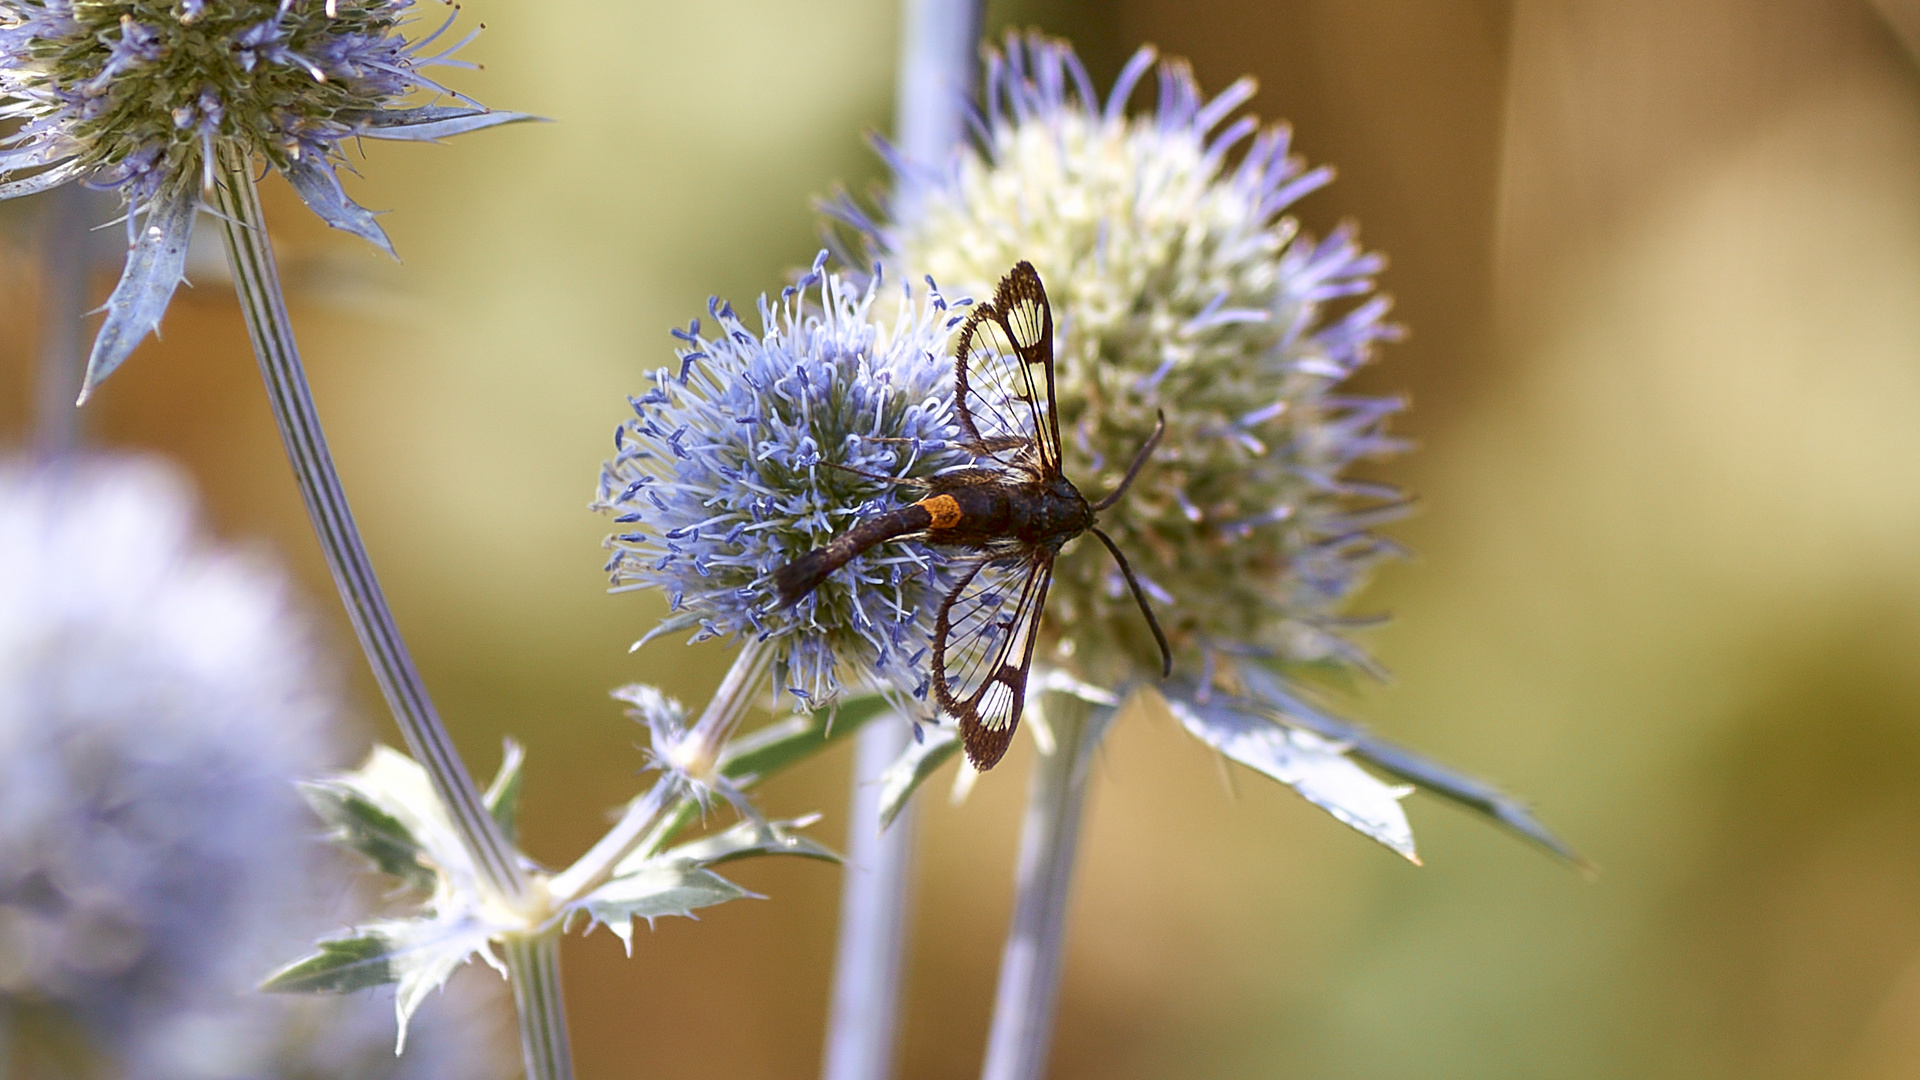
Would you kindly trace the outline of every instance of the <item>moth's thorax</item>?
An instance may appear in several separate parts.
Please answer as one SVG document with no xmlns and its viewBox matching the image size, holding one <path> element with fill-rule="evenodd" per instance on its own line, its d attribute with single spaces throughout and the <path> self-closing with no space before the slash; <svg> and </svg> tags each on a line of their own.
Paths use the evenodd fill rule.
<svg viewBox="0 0 1920 1080">
<path fill-rule="evenodd" d="M 939 497 L 944 510 L 950 498 L 956 516 L 941 515 L 950 525 L 937 524 L 927 532 L 930 542 L 978 547 L 989 541 L 1015 539 L 1056 547 L 1087 529 L 1093 523 L 1093 514 L 1087 502 L 1068 480 L 1059 478 L 1047 483 L 1017 482 L 995 482 L 975 484 L 951 490 Z"/>
</svg>

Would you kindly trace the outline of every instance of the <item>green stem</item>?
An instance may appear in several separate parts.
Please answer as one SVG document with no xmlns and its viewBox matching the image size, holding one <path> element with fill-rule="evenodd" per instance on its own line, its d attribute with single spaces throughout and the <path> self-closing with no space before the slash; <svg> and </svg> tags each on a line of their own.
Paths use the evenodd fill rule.
<svg viewBox="0 0 1920 1080">
<path fill-rule="evenodd" d="M 293 335 L 266 230 L 249 156 L 228 148 L 222 152 L 216 198 L 237 291 L 275 417 L 309 516 L 358 638 L 414 758 L 425 767 L 439 799 L 448 808 L 467 851 L 488 886 L 511 905 L 524 906 L 534 898 L 529 879 L 454 748 L 400 634 L 366 552 L 329 453 Z M 517 1010 L 528 1080 L 572 1080 L 571 1062 L 559 971 L 558 932 L 535 938 L 515 938 L 503 943 Z"/>
<path fill-rule="evenodd" d="M 556 930 L 539 936 L 510 938 L 502 943 L 520 1029 L 526 1080 L 571 1080 L 573 1074 L 560 971 L 560 932 Z"/>
<path fill-rule="evenodd" d="M 249 154 L 235 148 L 222 148 L 215 197 L 224 222 L 226 246 L 247 327 L 290 462 L 316 534 L 361 645 L 414 758 L 426 769 L 484 880 L 510 904 L 524 903 L 529 895 L 529 883 L 510 844 L 486 810 L 479 791 L 456 752 L 398 630 L 366 552 L 329 453 L 296 346 L 266 232 Z"/>
<path fill-rule="evenodd" d="M 650 841 L 661 844 L 669 833 L 657 828 L 655 821 L 673 796 L 679 793 L 677 782 L 670 776 L 663 776 L 647 793 L 631 801 L 619 821 L 585 855 L 550 881 L 549 890 L 556 909 L 592 891 L 611 877 L 618 863 Z M 776 650 L 770 642 L 749 641 L 742 649 L 692 731 L 708 733 L 714 741 L 711 748 L 714 759 L 764 687 Z"/>
<path fill-rule="evenodd" d="M 1054 737 L 1053 751 L 1037 758 L 1031 778 L 1018 858 L 1015 910 L 1003 954 L 982 1080 L 1039 1080 L 1045 1075 L 1058 998 L 1068 900 L 1088 791 L 1088 766 L 1113 709 L 1052 692 L 1043 696 L 1044 718 Z"/>
</svg>

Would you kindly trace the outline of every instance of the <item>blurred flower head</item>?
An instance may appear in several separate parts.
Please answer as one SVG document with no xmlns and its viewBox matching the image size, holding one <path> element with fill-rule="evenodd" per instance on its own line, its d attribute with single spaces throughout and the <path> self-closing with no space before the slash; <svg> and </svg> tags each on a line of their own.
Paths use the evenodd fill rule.
<svg viewBox="0 0 1920 1080">
<path fill-rule="evenodd" d="M 760 332 L 749 331 L 728 303 L 710 302 L 716 332 L 708 338 L 697 321 L 681 332 L 678 369 L 659 369 L 648 392 L 630 400 L 634 415 L 615 432 L 615 456 L 603 466 L 596 505 L 628 530 L 607 538 L 614 591 L 657 587 L 668 596 L 670 616 L 648 636 L 688 628 L 694 638 L 749 638 L 773 642 L 776 683 L 810 705 L 872 681 L 891 692 L 925 698 L 927 652 L 939 567 L 918 544 L 885 544 L 860 556 L 790 608 L 775 606 L 767 575 L 858 521 L 914 496 L 883 478 L 921 478 L 971 460 L 947 442 L 952 430 L 952 366 L 945 345 L 955 319 L 938 293 L 906 299 L 889 325 L 871 320 L 879 278 L 862 290 L 822 271 L 825 255 L 776 303 L 760 299 Z"/>
<path fill-rule="evenodd" d="M 89 1074 L 169 1078 L 296 1075 L 295 1060 L 334 1060 L 358 1045 L 390 1060 L 390 1003 L 295 1008 L 248 993 L 278 953 L 347 897 L 342 881 L 315 864 L 314 827 L 292 784 L 333 756 L 340 710 L 285 581 L 261 562 L 201 545 L 185 483 L 170 469 L 150 461 L 76 459 L 40 469 L 0 462 L 0 1018 L 17 1053 L 53 1055 L 82 1046 Z"/>
<path fill-rule="evenodd" d="M 403 32 L 416 0 L 124 0 L 113 4 L 74 0 L 0 0 L 0 121 L 22 120 L 20 128 L 0 141 L 0 200 L 41 191 L 72 181 L 121 191 L 127 202 L 130 257 L 90 363 L 89 386 L 104 378 L 158 322 L 180 277 L 200 191 L 214 185 L 224 151 L 243 163 L 258 154 L 279 171 L 322 219 L 392 251 L 374 216 L 345 197 L 335 170 L 345 141 L 362 137 L 422 141 L 527 118 L 515 113 L 491 113 L 424 76 L 421 70 L 438 65 L 468 66 L 450 57 L 466 40 L 432 51 L 454 18 L 410 41 Z M 435 105 L 414 98 L 449 97 L 459 105 Z"/>
<path fill-rule="evenodd" d="M 943 163 L 908 162 L 883 147 L 897 174 L 896 203 L 918 208 L 904 220 L 876 220 L 845 199 L 828 210 L 861 232 L 890 273 L 932 276 L 953 289 L 983 295 L 1019 259 L 1035 264 L 1056 315 L 1057 400 L 1069 478 L 1093 497 L 1113 486 L 1164 410 L 1167 436 L 1132 490 L 1100 520 L 1129 555 L 1175 646 L 1177 667 L 1213 673 L 1222 656 L 1252 655 L 1288 661 L 1365 660 L 1338 632 L 1336 610 L 1392 545 L 1366 530 L 1403 506 L 1398 492 L 1341 476 L 1352 461 L 1398 450 L 1382 428 L 1399 401 L 1336 395 L 1335 387 L 1369 358 L 1375 342 L 1397 336 L 1371 281 L 1384 260 L 1363 250 L 1346 226 L 1318 241 L 1303 236 L 1282 210 L 1332 177 L 1289 156 L 1289 130 L 1228 117 L 1254 93 L 1248 78 L 1207 101 L 1184 63 L 1137 52 L 1103 101 L 1068 44 L 1033 35 L 988 54 L 981 139 Z M 1111 558 L 1085 537 L 1061 552 L 1039 660 L 1106 686 L 1159 669 L 1157 650 Z M 1126 107 L 1139 81 L 1157 71 L 1158 103 L 1150 113 L 1130 115 Z"/>
</svg>

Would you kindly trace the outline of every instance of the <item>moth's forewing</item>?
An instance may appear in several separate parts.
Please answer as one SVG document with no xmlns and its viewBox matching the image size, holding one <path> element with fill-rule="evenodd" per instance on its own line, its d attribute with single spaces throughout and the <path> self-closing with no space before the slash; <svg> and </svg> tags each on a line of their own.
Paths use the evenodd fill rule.
<svg viewBox="0 0 1920 1080">
<path fill-rule="evenodd" d="M 956 405 L 964 440 L 972 451 L 1042 480 L 1058 476 L 1060 466 L 1059 438 L 1053 391 L 1052 315 L 1044 287 L 1031 265 L 1022 261 L 1001 281 L 991 302 L 974 307 L 962 328 L 956 348 Z"/>
<path fill-rule="evenodd" d="M 1005 754 L 1023 711 L 1027 678 L 1051 577 L 1053 555 L 1044 548 L 1034 548 L 1023 557 L 982 557 L 962 574 L 938 607 L 933 648 L 933 685 L 939 705 L 959 721 L 963 744 L 970 761 L 981 771 L 992 767 Z"/>
</svg>

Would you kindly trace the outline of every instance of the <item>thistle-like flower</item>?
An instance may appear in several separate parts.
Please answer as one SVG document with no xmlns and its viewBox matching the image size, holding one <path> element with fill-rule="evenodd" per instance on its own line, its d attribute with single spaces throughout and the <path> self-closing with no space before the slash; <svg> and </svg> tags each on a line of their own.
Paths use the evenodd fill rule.
<svg viewBox="0 0 1920 1080">
<path fill-rule="evenodd" d="M 1164 412 L 1166 436 L 1126 498 L 1100 516 L 1154 601 L 1175 652 L 1175 676 L 1161 683 L 1159 655 L 1115 565 L 1096 544 L 1072 542 L 1058 556 L 1028 696 L 1056 687 L 1108 709 L 1136 683 L 1157 685 L 1185 727 L 1220 752 L 1290 785 L 1330 813 L 1413 859 L 1413 838 L 1398 801 L 1409 789 L 1384 785 L 1346 759 L 1347 752 L 1490 815 L 1559 854 L 1577 858 L 1511 797 L 1386 742 L 1316 706 L 1298 676 L 1317 667 L 1377 669 L 1344 634 L 1343 605 L 1397 545 L 1370 530 L 1403 514 L 1408 501 L 1394 488 L 1345 476 L 1349 465 L 1403 449 L 1384 429 L 1401 400 L 1340 394 L 1339 384 L 1370 359 L 1376 343 L 1400 336 L 1373 284 L 1385 260 L 1361 248 L 1350 225 L 1315 241 L 1283 211 L 1333 176 L 1290 155 L 1290 130 L 1231 115 L 1255 93 L 1249 78 L 1206 100 L 1186 64 L 1138 51 L 1103 101 L 1069 45 L 1032 34 L 988 53 L 979 140 L 944 162 L 912 162 L 881 145 L 896 174 L 897 221 L 871 215 L 844 197 L 826 207 L 891 274 L 932 277 L 978 296 L 1021 259 L 1036 266 L 1054 307 L 1057 410 L 1066 475 L 1084 490 L 1110 490 Z M 894 771 L 886 806 L 896 806 L 951 746 L 913 749 Z M 1139 83 L 1157 69 L 1159 98 L 1152 113 L 1129 115 L 1128 103 Z"/>
<path fill-rule="evenodd" d="M 879 278 L 863 291 L 821 271 L 825 255 L 777 304 L 761 298 L 759 334 L 748 330 L 729 305 L 713 300 L 714 337 L 703 336 L 699 321 L 680 331 L 679 368 L 657 370 L 648 393 L 630 399 L 634 415 L 615 432 L 615 456 L 603 466 L 596 503 L 629 530 L 608 538 L 615 591 L 658 587 L 669 597 L 670 616 L 647 636 L 689 628 L 695 638 L 752 638 L 774 643 L 776 682 L 805 703 L 825 703 L 849 687 L 874 682 L 903 697 L 926 697 L 928 640 L 941 572 L 939 561 L 917 544 L 890 545 L 862 556 L 791 608 L 778 607 L 767 579 L 772 571 L 841 532 L 853 521 L 896 505 L 902 490 L 884 478 L 923 478 L 971 459 L 952 444 L 952 365 L 945 348 L 955 319 L 938 293 L 907 300 L 889 326 L 871 321 Z M 816 288 L 820 307 L 806 306 Z"/>
<path fill-rule="evenodd" d="M 225 152 L 244 162 L 258 155 L 284 175 L 308 206 L 332 226 L 359 235 L 391 253 L 392 247 L 372 214 L 346 197 L 336 173 L 346 141 L 361 137 L 422 142 L 527 118 L 523 114 L 489 111 L 421 74 L 431 66 L 472 66 L 451 58 L 469 37 L 432 52 L 454 18 L 412 41 L 403 34 L 416 0 L 0 0 L 0 121 L 24 121 L 17 131 L 0 140 L 0 200 L 38 192 L 72 181 L 120 191 L 126 201 L 130 254 L 89 361 L 87 388 L 105 378 L 159 322 L 180 279 L 201 192 L 212 188 Z"/>
<path fill-rule="evenodd" d="M 1182 61 L 1160 63 L 1158 110 L 1129 117 L 1126 101 L 1155 63 L 1150 49 L 1136 54 L 1103 104 L 1069 46 L 1035 36 L 988 57 L 985 136 L 944 169 L 893 159 L 920 212 L 908 220 L 878 224 L 844 203 L 834 208 L 868 234 L 890 273 L 931 274 L 951 287 L 980 291 L 1023 258 L 1040 270 L 1059 320 L 1055 351 L 1066 473 L 1085 489 L 1109 488 L 1165 412 L 1163 448 L 1123 502 L 1101 517 L 1156 600 L 1184 670 L 1214 672 L 1223 657 L 1252 653 L 1297 662 L 1362 659 L 1338 634 L 1336 610 L 1393 545 L 1365 531 L 1404 505 L 1396 491 L 1342 478 L 1346 465 L 1399 448 L 1381 429 L 1399 401 L 1335 395 L 1335 385 L 1368 360 L 1374 342 L 1396 336 L 1385 297 L 1368 297 L 1384 260 L 1361 250 L 1349 228 L 1318 242 L 1303 237 L 1282 210 L 1332 177 L 1290 156 L 1287 128 L 1259 129 L 1250 117 L 1221 126 L 1254 92 L 1247 78 L 1207 102 Z M 1063 552 L 1056 567 L 1042 659 L 1109 687 L 1158 668 L 1158 655 L 1111 560 L 1096 545 L 1080 543 Z M 1351 297 L 1361 301 L 1337 313 L 1328 304 Z M 1228 154 L 1252 136 L 1236 166 Z"/>
</svg>

